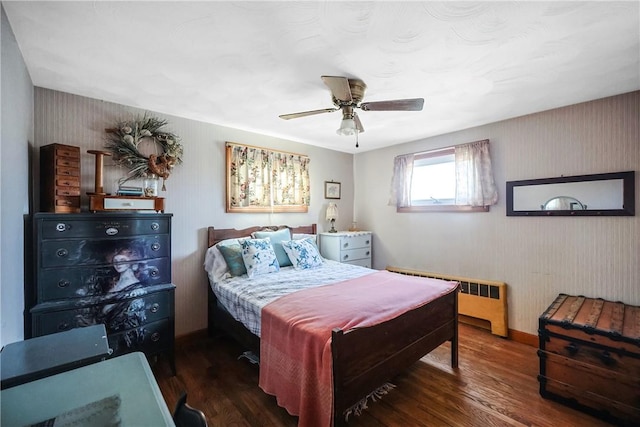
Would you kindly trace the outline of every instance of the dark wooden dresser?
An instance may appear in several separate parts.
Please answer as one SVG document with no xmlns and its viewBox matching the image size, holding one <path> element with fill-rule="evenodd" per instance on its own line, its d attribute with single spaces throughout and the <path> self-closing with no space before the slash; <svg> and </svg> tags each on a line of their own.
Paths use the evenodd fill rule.
<svg viewBox="0 0 640 427">
<path fill-rule="evenodd" d="M 539 327 L 540 393 L 543 397 L 555 400 L 619 425 L 640 425 L 640 307 L 598 299 L 560 294 L 539 319 Z"/>
<path fill-rule="evenodd" d="M 68 214 L 38 213 L 32 216 L 32 268 L 25 287 L 25 336 L 35 337 L 84 326 L 104 324 L 107 332 L 109 346 L 115 355 L 142 350 L 148 357 L 166 353 L 174 373 L 174 295 L 175 287 L 171 282 L 171 214 L 147 213 L 108 213 Z"/>
</svg>

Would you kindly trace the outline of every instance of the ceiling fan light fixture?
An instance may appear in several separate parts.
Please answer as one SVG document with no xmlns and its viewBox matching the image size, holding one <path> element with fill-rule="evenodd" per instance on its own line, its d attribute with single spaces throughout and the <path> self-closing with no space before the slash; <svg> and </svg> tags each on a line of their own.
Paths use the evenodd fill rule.
<svg viewBox="0 0 640 427">
<path fill-rule="evenodd" d="M 343 118 L 339 127 L 336 132 L 338 135 L 345 136 L 351 136 L 357 133 L 357 129 L 355 121 L 353 118 Z"/>
</svg>

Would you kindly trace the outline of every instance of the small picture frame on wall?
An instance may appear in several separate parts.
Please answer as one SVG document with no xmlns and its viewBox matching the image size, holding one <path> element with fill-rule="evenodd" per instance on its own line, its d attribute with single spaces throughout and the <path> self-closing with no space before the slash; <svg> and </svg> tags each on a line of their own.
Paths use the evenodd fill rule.
<svg viewBox="0 0 640 427">
<path fill-rule="evenodd" d="M 324 194 L 325 199 L 340 199 L 341 197 L 341 182 L 325 181 L 325 185 Z"/>
</svg>

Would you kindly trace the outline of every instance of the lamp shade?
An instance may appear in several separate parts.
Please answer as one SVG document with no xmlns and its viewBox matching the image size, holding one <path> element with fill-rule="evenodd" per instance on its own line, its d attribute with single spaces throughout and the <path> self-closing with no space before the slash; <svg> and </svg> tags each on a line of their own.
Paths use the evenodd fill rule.
<svg viewBox="0 0 640 427">
<path fill-rule="evenodd" d="M 336 203 L 331 202 L 328 206 L 326 212 L 326 220 L 328 221 L 337 220 L 338 218 L 338 209 Z"/>
<path fill-rule="evenodd" d="M 356 134 L 357 130 L 356 124 L 354 119 L 352 118 L 343 118 L 339 127 L 336 132 L 338 135 L 345 136 L 350 136 Z"/>
</svg>

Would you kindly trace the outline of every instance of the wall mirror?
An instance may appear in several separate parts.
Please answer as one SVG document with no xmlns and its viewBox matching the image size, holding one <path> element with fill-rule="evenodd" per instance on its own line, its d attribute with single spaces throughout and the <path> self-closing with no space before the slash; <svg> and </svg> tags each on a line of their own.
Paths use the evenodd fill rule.
<svg viewBox="0 0 640 427">
<path fill-rule="evenodd" d="M 552 178 L 512 181 L 506 182 L 507 216 L 635 216 L 635 171 L 573 176 L 565 176 Z"/>
</svg>

